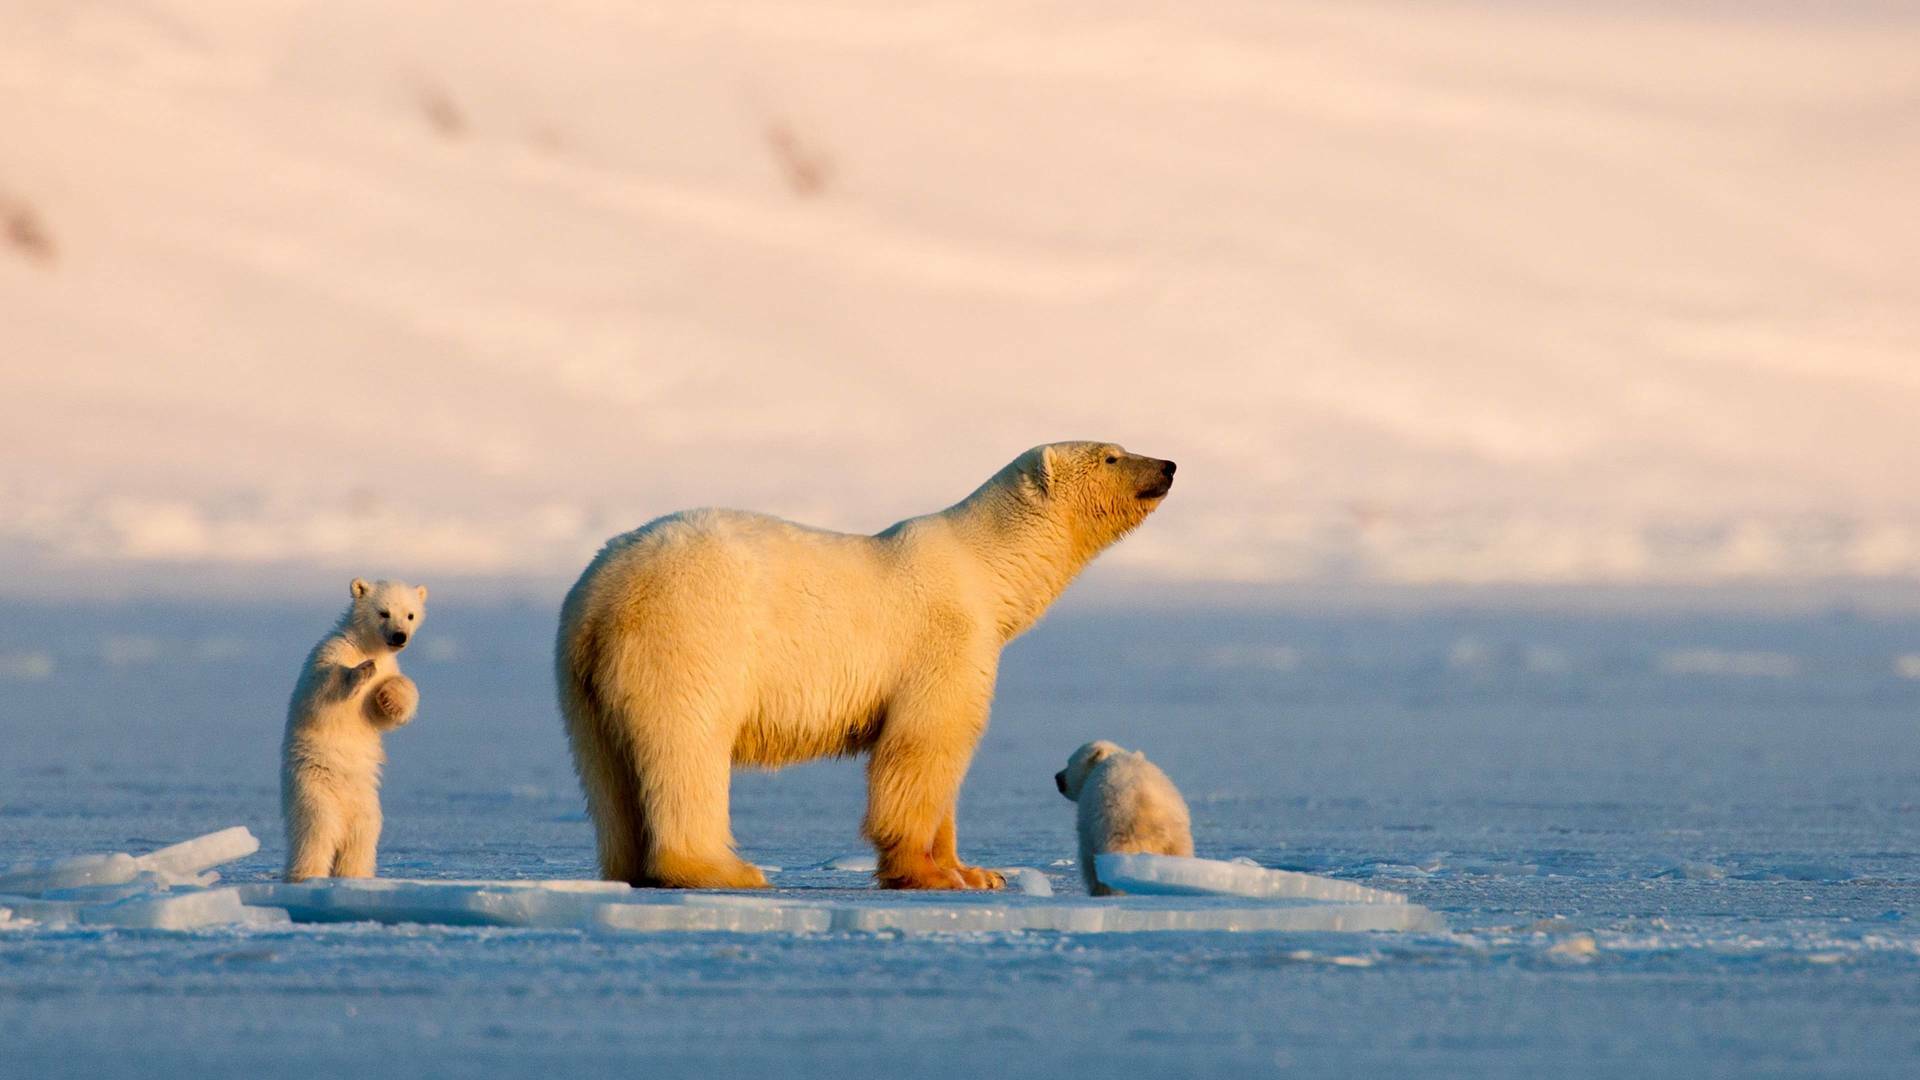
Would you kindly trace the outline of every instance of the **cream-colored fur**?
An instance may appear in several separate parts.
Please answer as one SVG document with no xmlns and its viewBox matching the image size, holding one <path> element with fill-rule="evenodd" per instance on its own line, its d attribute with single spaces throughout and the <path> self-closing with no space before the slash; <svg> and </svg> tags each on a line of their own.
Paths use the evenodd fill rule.
<svg viewBox="0 0 1920 1080">
<path fill-rule="evenodd" d="M 1083 879 L 1092 895 L 1119 895 L 1096 878 L 1095 856 L 1101 853 L 1141 853 L 1191 857 L 1193 853 L 1189 809 L 1168 776 L 1138 751 L 1130 752 L 1105 740 L 1084 744 L 1071 756 L 1067 768 L 1055 775 L 1056 785 L 1064 796 L 1077 803 L 1078 857 Z"/>
<path fill-rule="evenodd" d="M 880 852 L 878 878 L 889 887 L 998 888 L 1000 875 L 959 862 L 953 818 L 958 792 L 988 715 L 1001 647 L 1032 624 L 1088 561 L 1147 517 L 1170 487 L 1174 465 L 1097 442 L 1049 444 L 1024 453 L 964 500 L 946 510 L 904 521 L 872 537 L 826 532 L 754 513 L 708 509 L 672 514 L 610 541 L 587 568 L 564 603 L 555 654 L 560 704 L 596 833 L 602 874 L 612 880 L 680 887 L 760 887 L 766 879 L 735 853 L 727 805 L 734 766 L 773 768 L 826 756 L 869 755 L 866 833 Z"/>
<path fill-rule="evenodd" d="M 291 699 L 283 748 L 282 800 L 288 840 L 287 881 L 320 877 L 373 877 L 382 819 L 378 794 L 381 768 L 385 761 L 381 735 L 412 720 L 418 704 L 418 688 L 398 670 L 397 655 L 423 620 L 427 588 L 386 581 L 371 583 L 356 578 L 351 585 L 352 603 L 334 630 L 311 651 Z"/>
</svg>

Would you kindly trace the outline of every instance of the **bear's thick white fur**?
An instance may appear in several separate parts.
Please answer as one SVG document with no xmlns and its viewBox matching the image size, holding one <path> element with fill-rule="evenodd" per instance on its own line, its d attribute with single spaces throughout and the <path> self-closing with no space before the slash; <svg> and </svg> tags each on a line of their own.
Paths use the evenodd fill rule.
<svg viewBox="0 0 1920 1080">
<path fill-rule="evenodd" d="M 1130 752 L 1105 740 L 1084 744 L 1071 756 L 1067 768 L 1056 774 L 1056 783 L 1063 795 L 1077 803 L 1078 860 L 1084 882 L 1092 895 L 1118 895 L 1096 878 L 1095 856 L 1104 852 L 1193 856 L 1189 808 L 1168 776 L 1138 751 Z"/>
<path fill-rule="evenodd" d="M 396 657 L 423 620 L 427 589 L 395 581 L 368 582 L 356 578 L 351 584 L 352 602 L 335 629 L 311 650 L 291 699 L 283 747 L 282 800 L 289 849 L 284 878 L 294 882 L 316 877 L 373 877 L 382 818 L 378 793 L 381 768 L 385 761 L 381 733 L 406 724 L 416 712 L 419 691 L 399 670 Z"/>
<path fill-rule="evenodd" d="M 893 887 L 978 888 L 1003 885 L 1000 875 L 960 863 L 956 849 L 954 805 L 976 743 L 986 726 L 1001 648 L 1033 623 L 1089 560 L 1148 516 L 1170 488 L 1174 465 L 1099 442 L 1039 446 L 1021 455 L 959 504 L 867 536 L 826 532 L 747 512 L 707 509 L 671 514 L 608 542 L 565 599 L 556 649 L 558 695 L 607 878 L 654 886 L 764 887 L 764 875 L 735 854 L 727 803 L 734 766 L 775 767 L 821 757 L 869 754 L 866 834 L 879 850 L 879 881 Z"/>
</svg>

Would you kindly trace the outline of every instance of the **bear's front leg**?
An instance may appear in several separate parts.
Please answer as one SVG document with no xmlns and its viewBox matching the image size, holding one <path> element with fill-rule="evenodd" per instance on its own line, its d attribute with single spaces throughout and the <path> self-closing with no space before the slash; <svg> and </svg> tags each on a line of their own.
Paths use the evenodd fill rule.
<svg viewBox="0 0 1920 1080">
<path fill-rule="evenodd" d="M 326 681 L 321 692 L 322 700 L 344 701 L 353 697 L 374 675 L 376 668 L 375 661 L 368 659 L 355 666 L 334 665 L 323 669 L 323 677 Z"/>
<path fill-rule="evenodd" d="M 367 699 L 368 718 L 375 726 L 384 730 L 402 726 L 412 719 L 417 709 L 419 697 L 416 685 L 404 675 L 395 675 L 377 685 Z"/>
<path fill-rule="evenodd" d="M 955 889 L 996 888 L 1005 883 L 998 875 L 961 866 L 956 858 L 951 815 L 976 742 L 985 725 L 988 692 L 956 693 L 961 688 L 934 685 L 931 689 L 946 692 L 893 702 L 869 761 L 869 799 L 864 831 L 878 851 L 877 879 L 881 887 L 907 889 Z"/>
<path fill-rule="evenodd" d="M 997 871 L 965 864 L 958 857 L 957 844 L 956 807 L 949 807 L 934 840 L 933 855 L 935 863 L 943 868 L 958 871 L 969 889 L 998 889 L 1005 886 L 1005 877 Z"/>
</svg>

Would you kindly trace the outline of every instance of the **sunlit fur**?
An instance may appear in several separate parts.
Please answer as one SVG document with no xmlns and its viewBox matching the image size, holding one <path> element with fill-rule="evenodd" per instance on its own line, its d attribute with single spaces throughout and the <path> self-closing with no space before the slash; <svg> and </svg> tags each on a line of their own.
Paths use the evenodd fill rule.
<svg viewBox="0 0 1920 1080">
<path fill-rule="evenodd" d="M 1084 882 L 1093 895 L 1113 895 L 1117 893 L 1097 880 L 1095 858 L 1099 853 L 1141 853 L 1191 857 L 1193 853 L 1189 810 L 1173 782 L 1140 752 L 1130 752 L 1105 740 L 1084 744 L 1071 757 L 1067 767 L 1056 778 L 1063 795 L 1077 803 L 1078 860 Z"/>
<path fill-rule="evenodd" d="M 310 653 L 290 702 L 283 748 L 282 801 L 289 850 L 284 876 L 291 882 L 317 877 L 373 877 L 382 819 L 378 791 L 384 756 L 381 735 L 410 721 L 418 705 L 418 688 L 398 670 L 399 648 L 388 641 L 397 631 L 412 635 L 423 621 L 427 589 L 395 581 L 368 582 L 356 578 L 351 585 L 352 603 L 335 628 Z"/>
<path fill-rule="evenodd" d="M 596 833 L 602 873 L 611 880 L 685 887 L 757 887 L 765 877 L 735 854 L 727 801 L 734 766 L 775 767 L 827 756 L 869 754 L 866 835 L 877 845 L 882 884 L 926 888 L 998 887 L 1001 876 L 959 862 L 953 810 L 976 743 L 987 723 L 1000 649 L 1034 622 L 1089 560 L 1144 519 L 1164 496 L 1172 465 L 1101 443 L 1060 443 L 1029 450 L 956 505 L 865 537 L 823 531 L 752 513 L 708 509 L 672 514 L 610 541 L 584 572 L 564 603 L 555 652 L 559 700 Z"/>
</svg>

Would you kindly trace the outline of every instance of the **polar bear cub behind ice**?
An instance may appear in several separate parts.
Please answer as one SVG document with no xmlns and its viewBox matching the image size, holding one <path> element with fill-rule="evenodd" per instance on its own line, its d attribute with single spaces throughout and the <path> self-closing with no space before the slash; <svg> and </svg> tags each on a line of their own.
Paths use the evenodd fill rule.
<svg viewBox="0 0 1920 1080">
<path fill-rule="evenodd" d="M 373 877 L 382 819 L 378 791 L 384 755 L 381 734 L 411 721 L 418 704 L 418 688 L 398 670 L 397 656 L 423 621 L 427 589 L 396 581 L 369 582 L 356 578 L 351 584 L 352 603 L 334 630 L 311 651 L 291 699 L 283 747 L 282 800 L 288 840 L 287 881 L 320 877 Z"/>
<path fill-rule="evenodd" d="M 1118 894 L 1097 880 L 1094 856 L 1103 853 L 1155 854 L 1191 857 L 1193 853 L 1188 807 L 1167 775 L 1137 751 L 1130 752 L 1107 740 L 1087 743 L 1073 753 L 1066 768 L 1055 775 L 1056 786 L 1064 796 L 1077 803 L 1078 858 L 1083 879 L 1093 896 Z"/>
</svg>

